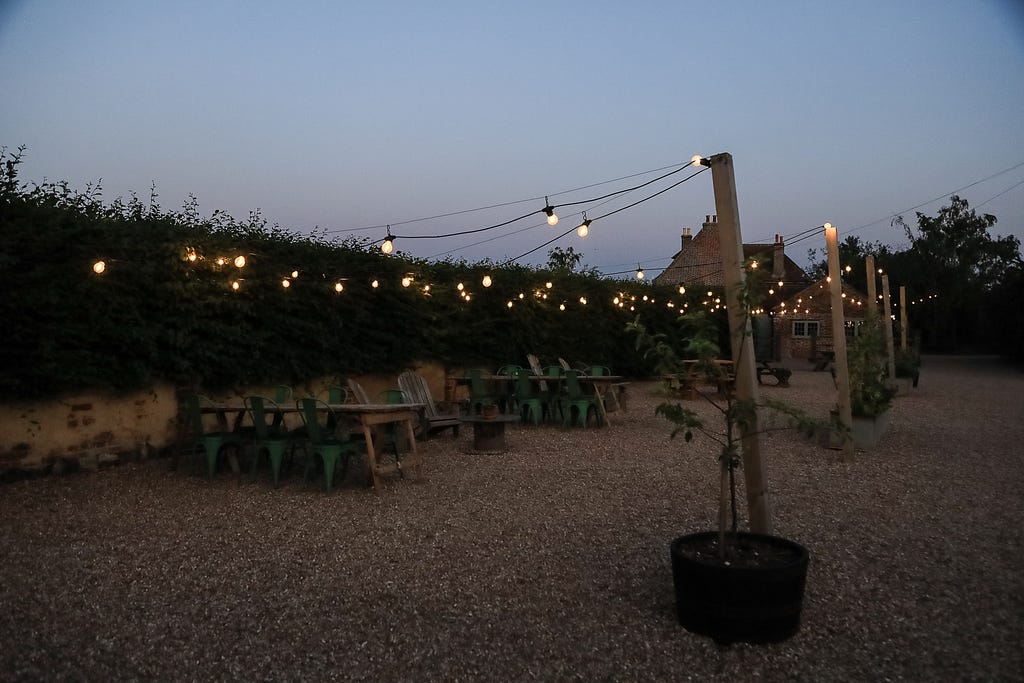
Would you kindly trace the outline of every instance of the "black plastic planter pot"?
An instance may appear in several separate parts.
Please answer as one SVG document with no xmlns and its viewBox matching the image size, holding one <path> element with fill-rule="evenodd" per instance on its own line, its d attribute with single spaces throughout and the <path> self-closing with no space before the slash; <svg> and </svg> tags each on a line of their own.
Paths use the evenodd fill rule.
<svg viewBox="0 0 1024 683">
<path fill-rule="evenodd" d="M 802 602 L 809 557 L 807 549 L 794 542 L 774 536 L 741 532 L 735 535 L 727 534 L 727 543 L 735 543 L 736 554 L 729 565 L 722 565 L 718 558 L 718 532 L 710 531 L 678 537 L 671 543 L 671 555 L 679 623 L 688 630 L 711 637 L 721 643 L 741 642 L 760 643 L 778 642 L 790 637 L 799 630 Z"/>
</svg>

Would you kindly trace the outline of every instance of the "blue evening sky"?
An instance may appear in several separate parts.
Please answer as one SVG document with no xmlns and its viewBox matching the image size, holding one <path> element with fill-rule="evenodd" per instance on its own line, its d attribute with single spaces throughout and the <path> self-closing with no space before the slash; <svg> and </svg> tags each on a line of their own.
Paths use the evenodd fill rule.
<svg viewBox="0 0 1024 683">
<path fill-rule="evenodd" d="M 154 182 L 164 208 L 178 208 L 192 192 L 205 216 L 220 208 L 241 219 L 255 208 L 283 228 L 306 232 L 318 226 L 333 236 L 383 237 L 385 229 L 349 230 L 526 199 L 525 203 L 394 227 L 398 235 L 429 235 L 485 227 L 543 207 L 544 194 L 555 203 L 587 199 L 651 179 L 651 174 L 562 195 L 564 191 L 686 161 L 694 154 L 732 153 L 734 159 L 744 241 L 768 241 L 831 221 L 846 233 L 905 247 L 905 236 L 889 226 L 891 215 L 1014 167 L 959 193 L 1000 220 L 993 233 L 1024 236 L 1024 10 L 1019 0 L 808 2 L 485 2 L 258 2 L 111 0 L 0 0 L 0 145 L 28 147 L 23 180 L 66 179 L 77 189 L 101 179 L 106 200 L 134 192 L 145 198 Z M 710 172 L 647 202 L 594 223 L 585 241 L 572 234 L 553 244 L 582 251 L 586 263 L 613 274 L 642 264 L 653 273 L 668 264 L 683 226 L 696 228 L 714 208 Z M 397 240 L 396 248 L 420 256 L 502 261 L 529 251 L 579 222 L 575 207 L 552 229 L 538 215 L 496 230 L 448 240 Z M 665 181 L 587 211 L 592 218 L 665 188 Z M 801 262 L 825 240 L 819 236 L 793 245 L 789 253 Z M 521 259 L 523 263 L 544 264 L 547 247 Z M 933 215 L 947 197 L 919 209 Z"/>
</svg>

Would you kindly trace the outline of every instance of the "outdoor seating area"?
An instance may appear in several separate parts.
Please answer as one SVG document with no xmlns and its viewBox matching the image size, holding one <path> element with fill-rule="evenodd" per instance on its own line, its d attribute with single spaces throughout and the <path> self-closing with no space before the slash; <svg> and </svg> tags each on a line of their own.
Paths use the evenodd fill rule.
<svg viewBox="0 0 1024 683">
<path fill-rule="evenodd" d="M 315 495 L 298 462 L 273 488 L 266 453 L 260 458 L 256 485 L 237 477 L 171 470 L 168 459 L 154 458 L 88 473 L 27 479 L 5 484 L 0 500 L 0 543 L 6 552 L 0 571 L 7 617 L 0 617 L 0 637 L 19 646 L 0 649 L 0 665 L 12 679 L 275 679 L 284 671 L 296 679 L 406 680 L 557 679 L 677 680 L 681 670 L 696 680 L 743 680 L 748 672 L 776 670 L 786 680 L 1016 680 L 1021 670 L 1020 571 L 1022 460 L 1005 447 L 1024 438 L 1020 403 L 990 398 L 1024 392 L 1024 378 L 989 359 L 929 356 L 927 382 L 893 407 L 898 419 L 877 449 L 844 462 L 838 453 L 784 431 L 765 434 L 764 448 L 771 453 L 777 531 L 812 548 L 814 569 L 807 577 L 801 632 L 783 643 L 723 647 L 678 627 L 667 545 L 680 531 L 710 524 L 709 502 L 718 486 L 717 444 L 699 434 L 683 449 L 653 408 L 667 397 L 659 380 L 632 382 L 631 409 L 600 430 L 508 424 L 506 451 L 498 457 L 473 453 L 471 429 L 420 442 L 421 476 L 389 481 L 383 496 L 353 478 L 363 454 L 352 455 L 346 483 L 339 460 L 333 495 Z M 831 376 L 796 367 L 785 400 L 824 412 L 834 392 Z M 327 632 L 344 634 L 346 646 L 323 645 Z M 715 408 L 700 400 L 689 404 L 710 417 Z"/>
<path fill-rule="evenodd" d="M 385 475 L 395 473 L 403 477 L 418 465 L 418 442 L 449 431 L 456 440 L 464 423 L 473 427 L 475 451 L 505 451 L 505 425 L 514 423 L 570 427 L 602 426 L 608 424 L 608 412 L 625 411 L 625 392 L 630 383 L 612 374 L 606 366 L 587 366 L 586 372 L 553 364 L 537 372 L 508 363 L 492 373 L 475 367 L 453 379 L 466 390 L 464 399 L 452 402 L 435 400 L 425 377 L 411 369 L 398 374 L 395 387 L 381 390 L 373 399 L 357 379 L 349 379 L 346 386 L 332 385 L 318 396 L 295 397 L 292 387 L 280 385 L 271 388 L 273 398 L 257 395 L 221 402 L 194 393 L 180 397 L 182 417 L 178 438 L 176 463 L 188 457 L 202 465 L 205 476 L 211 480 L 221 468 L 229 470 L 240 478 L 246 470 L 254 482 L 261 467 L 269 468 L 271 484 L 277 488 L 282 478 L 301 468 L 303 481 L 319 480 L 324 491 L 331 492 L 336 482 L 346 479 L 352 460 L 358 460 L 366 482 L 379 491 Z"/>
</svg>

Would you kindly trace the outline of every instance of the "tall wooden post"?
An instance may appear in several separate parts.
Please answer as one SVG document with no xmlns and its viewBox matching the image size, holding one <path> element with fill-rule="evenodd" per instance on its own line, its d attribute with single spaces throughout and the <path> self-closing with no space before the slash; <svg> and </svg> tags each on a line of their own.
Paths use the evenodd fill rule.
<svg viewBox="0 0 1024 683">
<path fill-rule="evenodd" d="M 833 349 L 835 356 L 834 366 L 836 371 L 837 399 L 840 421 L 844 428 L 841 433 L 843 458 L 852 461 L 854 449 L 852 438 L 852 413 L 845 327 L 844 301 L 842 294 L 837 234 L 836 228 L 826 222 L 825 230 L 832 316 Z M 867 256 L 873 263 L 873 257 Z"/>
<path fill-rule="evenodd" d="M 736 376 L 736 400 L 754 402 L 758 400 L 754 352 L 749 313 L 742 310 L 741 293 L 745 280 L 743 267 L 742 244 L 732 156 L 728 153 L 720 153 L 710 158 L 716 209 L 718 217 L 718 230 L 733 359 Z M 761 458 L 756 414 L 754 420 L 741 433 L 743 468 L 751 531 L 768 534 L 772 531 L 767 470 Z"/>
<path fill-rule="evenodd" d="M 890 382 L 895 382 L 895 368 L 894 343 L 892 325 L 892 320 L 888 274 L 883 274 L 881 278 L 883 291 L 883 314 L 882 327 L 885 337 L 888 359 L 888 373 Z"/>
<path fill-rule="evenodd" d="M 902 351 L 906 351 L 908 347 L 908 314 L 906 298 L 906 287 L 902 284 L 899 289 L 900 309 L 900 325 L 901 341 L 900 346 Z"/>
<path fill-rule="evenodd" d="M 876 277 L 874 254 L 869 254 L 865 256 L 866 266 L 866 271 L 867 291 L 869 307 L 867 313 L 870 320 L 876 318 L 877 306 Z"/>
</svg>

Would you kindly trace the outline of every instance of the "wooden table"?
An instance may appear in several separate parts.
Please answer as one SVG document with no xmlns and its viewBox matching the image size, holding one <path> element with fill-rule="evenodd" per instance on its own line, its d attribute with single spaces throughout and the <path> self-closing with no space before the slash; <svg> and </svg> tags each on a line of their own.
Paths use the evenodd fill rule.
<svg viewBox="0 0 1024 683">
<path fill-rule="evenodd" d="M 421 411 L 425 409 L 425 404 L 408 403 L 404 404 L 330 404 L 330 409 L 338 414 L 350 414 L 358 417 L 366 440 L 368 469 L 375 491 L 380 492 L 382 487 L 382 476 L 390 473 L 411 470 L 419 477 L 421 462 L 418 452 L 414 431 L 414 423 Z M 382 464 L 375 441 L 379 441 L 381 427 L 387 424 L 404 425 L 404 429 L 409 445 L 410 453 L 401 460 L 392 465 Z"/>
<path fill-rule="evenodd" d="M 415 403 L 399 404 L 326 404 L 326 408 L 339 415 L 348 414 L 357 417 L 366 441 L 368 478 L 377 492 L 382 488 L 382 476 L 393 472 L 411 470 L 420 475 L 420 462 L 413 426 L 415 421 L 425 408 L 425 404 Z M 377 445 L 380 441 L 380 429 L 387 424 L 403 425 L 410 452 L 403 460 L 391 465 L 382 464 Z M 240 431 L 247 410 L 243 402 L 225 402 L 201 407 L 204 414 L 216 414 L 223 429 L 228 430 L 229 414 L 236 413 L 231 423 L 230 431 Z M 268 411 L 280 414 L 301 412 L 296 405 L 282 405 L 275 408 L 268 406 Z M 241 472 L 236 458 L 230 458 L 229 462 L 236 473 Z"/>
<path fill-rule="evenodd" d="M 521 418 L 517 415 L 500 414 L 491 418 L 475 415 L 464 416 L 459 418 L 461 422 L 469 424 L 473 427 L 474 437 L 473 450 L 477 452 L 503 452 L 507 450 L 505 439 L 505 425 L 509 423 L 520 422 Z"/>
</svg>

